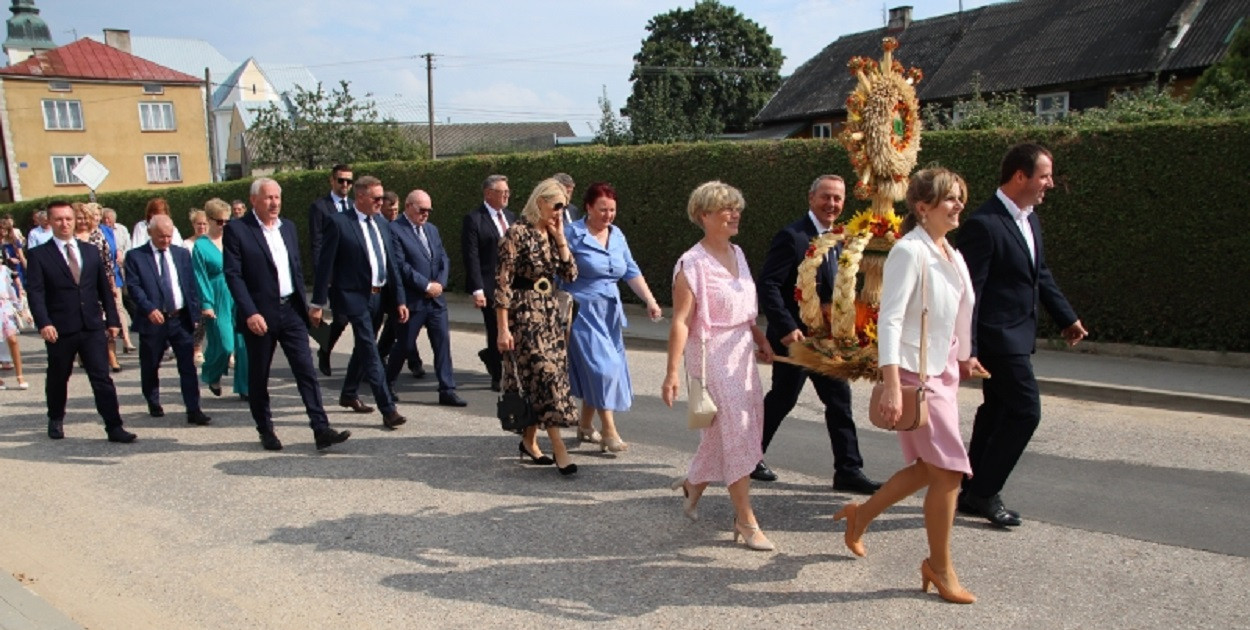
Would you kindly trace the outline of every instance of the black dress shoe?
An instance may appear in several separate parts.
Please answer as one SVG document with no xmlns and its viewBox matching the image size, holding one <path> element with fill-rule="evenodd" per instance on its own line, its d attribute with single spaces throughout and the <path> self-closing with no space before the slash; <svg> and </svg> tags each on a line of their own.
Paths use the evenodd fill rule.
<svg viewBox="0 0 1250 630">
<path fill-rule="evenodd" d="M 278 451 L 283 450 L 283 446 L 281 442 L 273 432 L 260 434 L 260 440 L 262 445 L 265 450 L 274 451 Z"/>
<path fill-rule="evenodd" d="M 187 411 L 187 423 L 200 426 L 208 425 L 211 421 L 211 417 L 202 412 L 202 410 L 195 411 Z"/>
<path fill-rule="evenodd" d="M 118 443 L 131 443 L 135 441 L 137 437 L 136 434 L 127 431 L 123 428 L 119 427 L 115 427 L 106 430 L 108 441 Z"/>
<path fill-rule="evenodd" d="M 1022 522 L 1018 514 L 1006 509 L 998 495 L 988 498 L 979 497 L 966 492 L 961 492 L 957 502 L 957 509 L 960 513 L 971 516 L 977 516 L 985 518 L 992 524 L 1002 528 L 1019 526 Z"/>
<path fill-rule="evenodd" d="M 240 399 L 245 402 L 249 402 L 250 400 L 249 396 L 250 395 L 241 393 L 239 396 Z"/>
<path fill-rule="evenodd" d="M 213 395 L 218 397 L 222 396 L 223 391 L 219 383 L 217 384 L 209 384 L 208 388 Z"/>
<path fill-rule="evenodd" d="M 866 495 L 873 495 L 882 485 L 867 478 L 861 471 L 856 471 L 847 473 L 835 473 L 833 481 L 833 489 L 837 491 L 854 493 Z"/>
<path fill-rule="evenodd" d="M 751 479 L 764 482 L 771 482 L 776 481 L 778 477 L 775 472 L 770 469 L 762 459 L 750 474 Z"/>
<path fill-rule="evenodd" d="M 341 398 L 339 400 L 339 405 L 343 407 L 348 408 L 357 413 L 369 413 L 375 409 L 365 404 L 358 398 Z"/>
<path fill-rule="evenodd" d="M 501 383 L 499 379 L 492 379 L 490 383 L 490 390 L 494 392 L 501 392 Z"/>
<path fill-rule="evenodd" d="M 411 371 L 411 375 L 416 379 L 423 379 L 426 375 L 426 371 L 422 365 L 418 365 L 413 369 Z"/>
<path fill-rule="evenodd" d="M 453 391 L 439 392 L 438 405 L 458 407 L 463 407 L 467 406 L 467 402 L 457 395 L 457 393 Z"/>
<path fill-rule="evenodd" d="M 389 429 L 394 429 L 403 424 L 406 423 L 406 419 L 396 410 L 383 415 L 383 425 Z"/>
<path fill-rule="evenodd" d="M 165 413 L 162 406 L 157 403 L 148 403 L 148 410 L 151 417 L 163 417 Z"/>
<path fill-rule="evenodd" d="M 351 436 L 351 431 L 338 431 L 331 428 L 327 428 L 315 433 L 316 450 L 323 450 L 335 444 L 341 443 L 347 440 Z"/>
<path fill-rule="evenodd" d="M 48 422 L 47 431 L 48 437 L 54 440 L 59 440 L 64 438 L 63 425 L 63 420 L 49 420 Z"/>
<path fill-rule="evenodd" d="M 321 373 L 327 377 L 332 376 L 332 372 L 330 364 L 330 358 L 329 353 L 322 350 L 318 350 L 318 366 Z"/>
</svg>

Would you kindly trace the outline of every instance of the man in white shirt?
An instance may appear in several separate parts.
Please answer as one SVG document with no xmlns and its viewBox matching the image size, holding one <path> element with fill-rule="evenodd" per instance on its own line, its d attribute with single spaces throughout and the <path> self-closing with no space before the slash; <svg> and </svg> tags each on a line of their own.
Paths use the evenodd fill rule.
<svg viewBox="0 0 1250 630">
<path fill-rule="evenodd" d="M 497 266 L 498 244 L 509 226 L 515 221 L 515 214 L 506 209 L 510 194 L 507 176 L 495 174 L 487 177 L 483 184 L 483 203 L 463 217 L 461 234 L 461 251 L 465 268 L 467 291 L 473 296 L 474 306 L 482 311 L 486 334 L 486 347 L 477 353 L 490 375 L 490 386 L 493 391 L 499 391 L 502 372 L 502 358 L 497 348 L 497 324 L 494 302 Z"/>
<path fill-rule="evenodd" d="M 26 245 L 27 251 L 47 242 L 53 238 L 53 233 L 48 224 L 48 213 L 44 210 L 40 210 L 34 214 L 34 220 L 37 226 L 30 230 L 27 238 Z"/>
</svg>

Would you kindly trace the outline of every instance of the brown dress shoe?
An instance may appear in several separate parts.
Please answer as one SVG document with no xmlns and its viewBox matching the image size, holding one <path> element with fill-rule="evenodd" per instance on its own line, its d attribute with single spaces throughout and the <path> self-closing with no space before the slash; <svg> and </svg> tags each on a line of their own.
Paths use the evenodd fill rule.
<svg viewBox="0 0 1250 630">
<path fill-rule="evenodd" d="M 340 398 L 339 405 L 343 407 L 348 408 L 357 413 L 369 413 L 375 409 L 365 404 L 358 398 Z"/>
<path fill-rule="evenodd" d="M 403 424 L 406 423 L 406 419 L 396 410 L 383 414 L 383 423 L 386 428 L 390 429 L 394 429 Z"/>
</svg>

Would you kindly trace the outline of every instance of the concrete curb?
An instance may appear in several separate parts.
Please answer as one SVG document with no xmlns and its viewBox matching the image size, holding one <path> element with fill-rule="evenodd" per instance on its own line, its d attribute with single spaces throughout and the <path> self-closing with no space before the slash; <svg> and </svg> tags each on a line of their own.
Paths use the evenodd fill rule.
<svg viewBox="0 0 1250 630">
<path fill-rule="evenodd" d="M 82 626 L 78 624 L 21 584 L 17 579 L 6 572 L 0 578 L 0 629 L 7 630 L 83 630 Z"/>
</svg>

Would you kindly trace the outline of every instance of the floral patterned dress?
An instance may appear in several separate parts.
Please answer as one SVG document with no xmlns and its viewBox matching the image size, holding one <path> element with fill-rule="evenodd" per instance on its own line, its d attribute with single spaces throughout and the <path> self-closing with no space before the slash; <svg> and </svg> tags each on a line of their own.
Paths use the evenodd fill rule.
<svg viewBox="0 0 1250 630">
<path fill-rule="evenodd" d="M 557 299 L 553 291 L 542 292 L 533 284 L 544 278 L 553 285 L 557 277 L 569 283 L 577 278 L 576 266 L 572 259 L 562 262 L 546 234 L 523 219 L 511 225 L 499 245 L 497 285 L 494 297 L 496 307 L 508 310 L 508 326 L 516 344 L 511 356 L 503 356 L 503 389 L 515 392 L 520 384 L 531 401 L 540 428 L 571 426 L 577 423 L 578 417 L 570 394 L 566 332 L 561 324 Z M 516 362 L 516 371 L 512 367 L 513 356 Z"/>
</svg>

